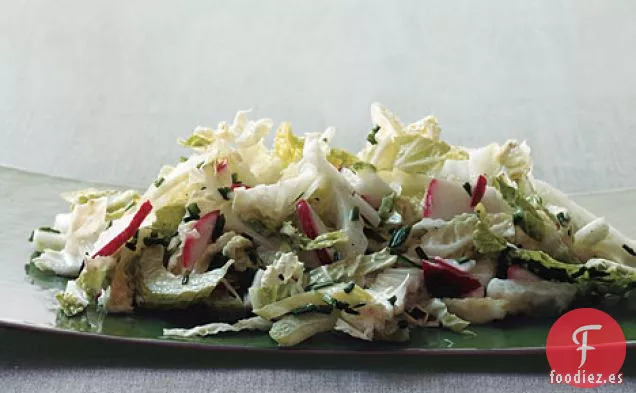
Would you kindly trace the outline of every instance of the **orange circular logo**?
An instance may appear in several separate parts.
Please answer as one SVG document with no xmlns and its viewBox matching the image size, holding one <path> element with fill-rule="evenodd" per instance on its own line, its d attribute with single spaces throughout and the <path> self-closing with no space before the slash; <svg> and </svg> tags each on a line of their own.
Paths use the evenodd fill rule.
<svg viewBox="0 0 636 393">
<path fill-rule="evenodd" d="M 559 318 L 552 327 L 548 335 L 546 345 L 547 358 L 551 367 L 550 382 L 558 384 L 567 384 L 577 387 L 595 387 L 608 383 L 612 384 L 621 383 L 623 377 L 620 371 L 626 357 L 626 342 L 624 334 L 619 324 L 609 315 L 599 310 L 590 308 L 583 308 L 570 311 Z"/>
</svg>

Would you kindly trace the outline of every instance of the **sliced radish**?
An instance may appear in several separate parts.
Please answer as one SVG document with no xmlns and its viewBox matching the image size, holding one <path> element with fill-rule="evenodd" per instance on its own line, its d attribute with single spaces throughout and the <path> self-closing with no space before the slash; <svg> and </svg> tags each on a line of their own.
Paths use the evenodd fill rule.
<svg viewBox="0 0 636 393">
<path fill-rule="evenodd" d="M 103 235 L 107 240 L 100 240 L 99 243 L 103 245 L 91 256 L 94 258 L 98 256 L 109 256 L 113 254 L 131 238 L 132 238 L 152 209 L 152 205 L 150 201 L 145 201 L 140 206 L 138 210 L 132 215 L 126 216 L 121 219 L 116 221 Z"/>
<path fill-rule="evenodd" d="M 480 293 L 474 292 L 483 287 L 480 282 L 470 274 L 460 269 L 450 262 L 438 257 L 434 257 L 429 260 L 423 259 L 422 266 L 426 287 L 429 293 L 435 297 L 460 297 L 472 293 L 479 296 Z"/>
<path fill-rule="evenodd" d="M 471 196 L 467 193 L 463 186 L 455 182 L 442 179 L 433 179 L 429 184 L 425 197 L 423 215 L 424 218 L 434 218 L 448 220 L 459 214 L 471 212 L 476 205 L 481 202 L 489 213 L 509 212 L 510 208 L 503 199 L 498 191 L 493 187 L 487 186 L 487 178 L 482 175 L 478 177 L 475 184 L 471 189 Z"/>
<path fill-rule="evenodd" d="M 213 240 L 212 237 L 217 220 L 220 214 L 219 209 L 206 214 L 197 221 L 194 226 L 192 231 L 185 236 L 182 258 L 182 266 L 188 271 L 196 261 L 204 254 L 208 244 Z"/>
<path fill-rule="evenodd" d="M 464 188 L 459 184 L 454 182 L 441 179 L 432 179 L 428 186 L 425 198 L 423 216 L 425 218 L 429 218 L 449 220 L 458 214 L 471 212 L 470 200 Z"/>
<path fill-rule="evenodd" d="M 309 239 L 315 239 L 322 231 L 326 231 L 326 229 L 317 215 L 306 200 L 302 199 L 296 203 L 296 209 L 301 229 Z M 332 263 L 332 259 L 328 252 L 324 249 L 317 250 L 314 250 L 321 264 L 324 265 Z"/>
<path fill-rule="evenodd" d="M 484 175 L 480 175 L 477 180 L 476 185 L 472 188 L 472 192 L 470 206 L 475 207 L 482 199 L 486 191 L 487 183 L 487 179 Z"/>
<path fill-rule="evenodd" d="M 507 275 L 508 279 L 520 282 L 532 282 L 543 281 L 541 278 L 527 270 L 519 266 L 512 265 L 507 268 Z"/>
<path fill-rule="evenodd" d="M 215 169 L 215 173 L 218 174 L 222 173 L 228 167 L 228 163 L 227 159 L 222 159 L 224 160 L 218 161 L 216 162 Z"/>
</svg>

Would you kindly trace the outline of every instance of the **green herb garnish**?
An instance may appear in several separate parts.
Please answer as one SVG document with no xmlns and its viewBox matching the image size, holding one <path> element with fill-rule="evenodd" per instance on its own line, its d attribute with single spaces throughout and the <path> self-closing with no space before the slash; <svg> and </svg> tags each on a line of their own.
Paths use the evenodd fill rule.
<svg viewBox="0 0 636 393">
<path fill-rule="evenodd" d="M 380 130 L 380 126 L 379 125 L 375 125 L 371 130 L 367 137 L 367 141 L 373 145 L 377 144 L 376 135 L 379 130 Z"/>
<path fill-rule="evenodd" d="M 165 180 L 163 177 L 161 177 L 156 180 L 155 180 L 153 184 L 157 188 L 161 186 Z"/>
<path fill-rule="evenodd" d="M 407 226 L 401 228 L 394 232 L 389 242 L 388 247 L 391 249 L 396 249 L 402 246 L 406 241 L 410 233 L 411 227 Z"/>
<path fill-rule="evenodd" d="M 333 311 L 333 307 L 329 305 L 319 305 L 310 304 L 301 306 L 291 311 L 291 314 L 295 315 L 299 315 L 307 313 L 315 312 L 325 314 L 329 314 Z"/>
<path fill-rule="evenodd" d="M 189 204 L 186 208 L 187 211 L 189 215 L 190 220 L 195 220 L 200 218 L 200 209 L 197 204 L 194 202 Z"/>
<path fill-rule="evenodd" d="M 424 251 L 422 247 L 419 246 L 415 248 L 415 251 L 419 258 L 428 260 L 429 258 L 425 251 Z"/>
<path fill-rule="evenodd" d="M 307 287 L 307 290 L 316 290 L 324 288 L 335 285 L 337 283 L 330 281 L 326 282 L 320 282 Z"/>
<path fill-rule="evenodd" d="M 472 197 L 472 188 L 470 183 L 468 182 L 467 182 L 463 184 L 463 187 L 470 197 L 471 195 Z"/>
<path fill-rule="evenodd" d="M 62 233 L 58 230 L 50 227 L 42 227 L 38 228 L 40 231 L 54 233 L 58 234 Z"/>
<path fill-rule="evenodd" d="M 360 216 L 359 208 L 358 206 L 354 206 L 351 211 L 350 214 L 350 221 L 358 221 Z"/>
<path fill-rule="evenodd" d="M 626 244 L 623 244 L 622 247 L 626 252 L 633 256 L 636 256 L 636 251 L 631 247 Z"/>
<path fill-rule="evenodd" d="M 570 216 L 563 212 L 558 212 L 560 213 L 557 213 L 556 217 L 560 225 L 565 226 L 570 222 Z"/>
<path fill-rule="evenodd" d="M 394 295 L 387 299 L 387 300 L 392 306 L 395 305 L 396 301 L 397 301 L 397 297 Z"/>
<path fill-rule="evenodd" d="M 221 187 L 217 189 L 217 190 L 224 200 L 229 200 L 229 193 L 231 192 L 231 188 L 229 187 Z"/>
<path fill-rule="evenodd" d="M 212 235 L 212 240 L 215 240 L 223 234 L 224 227 L 226 220 L 224 215 L 223 214 L 219 214 L 215 223 L 215 226 Z"/>
</svg>

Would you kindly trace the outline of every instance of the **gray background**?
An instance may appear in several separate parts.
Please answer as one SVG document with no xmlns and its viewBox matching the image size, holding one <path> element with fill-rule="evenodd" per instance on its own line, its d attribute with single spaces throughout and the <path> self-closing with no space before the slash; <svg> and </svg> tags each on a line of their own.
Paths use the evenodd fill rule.
<svg viewBox="0 0 636 393">
<path fill-rule="evenodd" d="M 537 175 L 571 192 L 635 186 L 636 114 L 636 52 L 636 1 L 341 1 L 128 1 L 18 0 L 1 2 L 0 13 L 0 164 L 85 180 L 143 186 L 153 179 L 159 167 L 184 153 L 174 143 L 198 124 L 211 125 L 232 117 L 237 109 L 253 108 L 254 115 L 292 121 L 298 131 L 319 131 L 330 125 L 338 127 L 337 143 L 358 150 L 370 125 L 368 107 L 376 99 L 393 109 L 405 121 L 413 121 L 432 113 L 440 118 L 447 140 L 469 146 L 515 137 L 528 140 L 534 148 Z"/>
</svg>

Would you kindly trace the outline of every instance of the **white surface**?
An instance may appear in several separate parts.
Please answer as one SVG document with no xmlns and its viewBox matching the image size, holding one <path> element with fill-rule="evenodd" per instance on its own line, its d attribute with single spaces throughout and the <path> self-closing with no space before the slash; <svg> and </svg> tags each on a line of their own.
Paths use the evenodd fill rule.
<svg viewBox="0 0 636 393">
<path fill-rule="evenodd" d="M 386 104 L 405 120 L 414 120 L 433 112 L 440 118 L 447 140 L 469 146 L 512 137 L 528 139 L 535 152 L 537 175 L 569 191 L 635 186 L 636 116 L 636 30 L 634 1 L 383 1 L 209 1 L 169 2 L 114 0 L 108 1 L 18 0 L 2 3 L 0 19 L 0 164 L 51 174 L 96 181 L 142 185 L 153 179 L 160 165 L 177 159 L 183 152 L 173 142 L 199 124 L 215 125 L 219 120 L 230 119 L 237 109 L 253 108 L 256 115 L 292 121 L 297 130 L 314 131 L 333 125 L 339 129 L 337 142 L 349 148 L 359 149 L 369 126 L 368 106 L 375 99 Z"/>
</svg>

